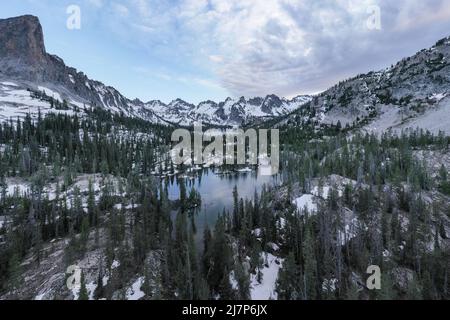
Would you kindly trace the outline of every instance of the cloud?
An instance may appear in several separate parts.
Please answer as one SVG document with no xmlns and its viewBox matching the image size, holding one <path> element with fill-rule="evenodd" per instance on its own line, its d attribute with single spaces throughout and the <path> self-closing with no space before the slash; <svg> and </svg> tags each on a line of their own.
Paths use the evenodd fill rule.
<svg viewBox="0 0 450 320">
<path fill-rule="evenodd" d="M 211 73 L 211 79 L 218 78 L 220 85 L 236 96 L 250 96 L 274 93 L 284 96 L 321 91 L 347 77 L 389 65 L 399 59 L 433 43 L 450 30 L 450 8 L 446 0 L 421 1 L 417 0 L 302 0 L 170 0 L 126 0 L 122 6 L 123 23 L 134 31 L 127 34 L 130 39 L 151 51 L 153 55 L 158 55 L 179 66 L 187 64 Z M 380 7 L 382 30 L 370 30 L 366 24 L 371 14 L 367 9 L 374 5 Z M 101 0 L 88 0 L 99 5 Z"/>
<path fill-rule="evenodd" d="M 112 5 L 114 12 L 118 15 L 122 17 L 128 17 L 129 13 L 129 9 L 124 5 L 117 3 L 113 3 Z"/>
<path fill-rule="evenodd" d="M 89 4 L 97 8 L 99 8 L 103 7 L 103 0 L 87 0 L 88 4 Z"/>
<path fill-rule="evenodd" d="M 149 69 L 145 67 L 134 67 L 132 71 L 142 74 L 146 76 L 151 76 L 167 82 L 175 82 L 183 84 L 185 86 L 190 86 L 194 84 L 203 88 L 208 89 L 221 89 L 221 86 L 213 79 L 203 77 L 193 74 L 187 74 L 183 75 L 171 73 L 166 71 L 159 71 L 155 72 L 154 70 Z"/>
</svg>

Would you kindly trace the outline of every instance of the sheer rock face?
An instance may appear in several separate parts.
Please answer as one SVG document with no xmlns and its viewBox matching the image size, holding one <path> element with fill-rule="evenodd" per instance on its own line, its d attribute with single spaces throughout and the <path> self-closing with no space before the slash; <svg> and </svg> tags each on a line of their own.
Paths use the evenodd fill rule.
<svg viewBox="0 0 450 320">
<path fill-rule="evenodd" d="M 46 63 L 47 57 L 45 49 L 43 34 L 42 28 L 37 17 L 31 16 L 22 16 L 20 17 L 0 20 L 0 55 L 2 58 L 6 58 L 20 62 L 29 63 L 27 64 L 37 66 L 43 63 Z"/>
<path fill-rule="evenodd" d="M 66 70 L 62 60 L 46 53 L 43 34 L 42 27 L 37 17 L 27 15 L 14 18 L 0 20 L 0 68 L 2 76 L 8 76 L 31 81 L 54 81 L 61 77 L 56 75 Z"/>
</svg>

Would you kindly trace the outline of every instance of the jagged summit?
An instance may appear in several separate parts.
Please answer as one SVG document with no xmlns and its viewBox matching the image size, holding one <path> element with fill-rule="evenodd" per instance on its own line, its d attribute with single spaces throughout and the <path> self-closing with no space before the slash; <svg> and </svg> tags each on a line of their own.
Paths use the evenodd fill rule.
<svg viewBox="0 0 450 320">
<path fill-rule="evenodd" d="M 43 79 L 45 74 L 44 70 L 48 65 L 52 63 L 53 58 L 46 53 L 42 28 L 38 18 L 31 15 L 26 15 L 18 17 L 5 19 L 0 19 L 0 68 L 2 76 L 12 76 L 27 80 L 36 80 Z"/>
<path fill-rule="evenodd" d="M 47 58 L 46 53 L 42 28 L 37 17 L 30 15 L 26 15 L 18 17 L 0 20 L 0 28 L 2 31 L 0 34 L 0 55 L 2 59 L 21 60 L 29 64 L 34 65 L 44 63 Z"/>
</svg>

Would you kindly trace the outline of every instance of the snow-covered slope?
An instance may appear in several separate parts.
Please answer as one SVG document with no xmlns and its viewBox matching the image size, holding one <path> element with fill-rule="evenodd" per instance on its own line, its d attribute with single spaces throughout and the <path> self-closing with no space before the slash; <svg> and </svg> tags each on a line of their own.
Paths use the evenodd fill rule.
<svg viewBox="0 0 450 320">
<path fill-rule="evenodd" d="M 76 111 L 81 113 L 87 108 L 95 106 L 133 117 L 137 117 L 154 123 L 169 124 L 177 124 L 190 127 L 195 121 L 200 121 L 206 124 L 233 126 L 248 123 L 258 118 L 272 118 L 287 114 L 311 100 L 310 96 L 301 96 L 291 100 L 276 98 L 277 103 L 273 103 L 274 97 L 246 99 L 242 98 L 238 100 L 229 98 L 225 101 L 218 103 L 211 101 L 205 101 L 196 106 L 180 99 L 175 100 L 168 104 L 157 100 L 144 103 L 138 100 L 128 100 L 114 89 L 98 83 L 92 89 L 98 97 L 98 102 L 92 102 L 80 96 L 63 86 L 49 83 L 39 84 L 28 81 L 8 78 L 0 79 L 0 122 L 12 118 L 23 117 L 29 114 L 33 117 L 37 116 L 39 112 L 43 115 L 47 113 L 61 113 L 72 114 Z M 67 104 L 67 108 L 62 109 L 55 106 L 58 102 L 61 105 Z"/>
<path fill-rule="evenodd" d="M 450 104 L 450 38 L 446 38 L 439 41 L 432 48 L 423 50 L 413 56 L 402 60 L 396 64 L 380 72 L 372 72 L 344 81 L 315 97 L 303 108 L 280 120 L 280 124 L 301 125 L 307 122 L 319 124 L 336 124 L 340 122 L 342 126 L 357 126 L 366 131 L 380 133 L 390 129 L 397 131 L 409 128 L 422 128 L 436 133 L 440 130 L 450 134 L 450 118 L 449 114 Z"/>
<path fill-rule="evenodd" d="M 154 122 L 159 123 L 163 121 L 160 119 L 149 110 L 144 109 L 130 101 L 125 104 L 114 98 L 110 99 L 118 93 L 111 88 L 108 88 L 103 85 L 98 85 L 95 90 L 99 91 L 98 96 L 102 104 L 93 103 L 76 94 L 67 88 L 61 85 L 49 83 L 36 83 L 24 80 L 7 78 L 0 78 L 0 121 L 4 121 L 24 117 L 28 114 L 35 118 L 40 114 L 43 115 L 50 113 L 62 113 L 66 114 L 83 113 L 87 107 L 96 106 L 110 110 L 116 113 L 123 113 L 129 116 L 142 118 Z M 116 96 L 122 99 L 124 97 Z"/>
</svg>

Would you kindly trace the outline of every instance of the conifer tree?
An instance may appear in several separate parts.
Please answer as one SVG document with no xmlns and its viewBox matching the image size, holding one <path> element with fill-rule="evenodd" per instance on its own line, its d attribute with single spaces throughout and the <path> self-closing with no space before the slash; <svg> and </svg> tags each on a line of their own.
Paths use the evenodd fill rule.
<svg viewBox="0 0 450 320">
<path fill-rule="evenodd" d="M 296 265 L 295 258 L 293 252 L 290 252 L 282 268 L 279 273 L 276 285 L 276 290 L 279 300 L 296 300 L 301 298 L 299 290 L 297 286 L 298 282 L 298 266 Z"/>
<path fill-rule="evenodd" d="M 314 251 L 315 246 L 313 236 L 308 224 L 305 233 L 305 239 L 303 244 L 304 260 L 304 275 L 303 280 L 305 289 L 303 294 L 306 300 L 313 300 L 317 298 L 317 281 L 318 277 L 317 272 L 317 266 L 316 255 Z"/>
<path fill-rule="evenodd" d="M 238 300 L 248 300 L 251 298 L 250 295 L 250 278 L 248 272 L 244 269 L 242 264 L 238 261 L 235 265 L 235 272 L 234 272 L 238 286 L 237 295 Z"/>
<path fill-rule="evenodd" d="M 86 286 L 84 273 L 83 272 L 81 273 L 80 288 L 79 293 L 78 300 L 89 300 L 89 295 Z"/>
<path fill-rule="evenodd" d="M 104 276 L 103 270 L 102 266 L 100 266 L 98 276 L 97 282 L 97 286 L 94 292 L 94 296 L 95 300 L 98 300 L 104 297 L 105 292 L 103 280 Z"/>
</svg>

